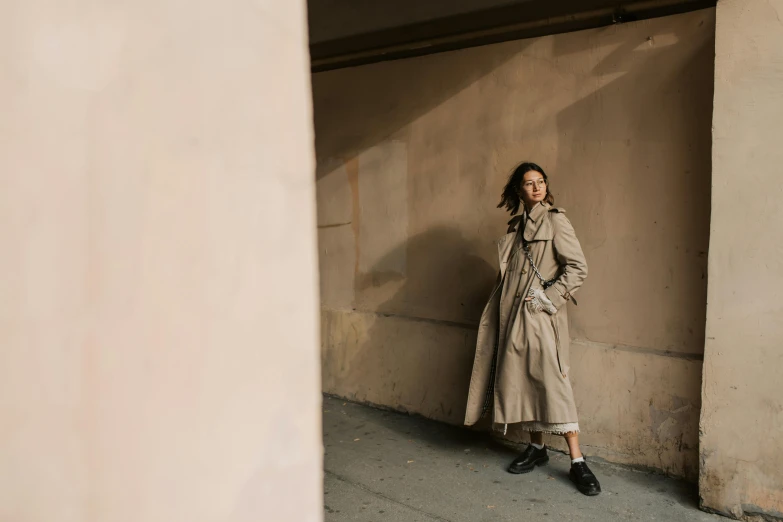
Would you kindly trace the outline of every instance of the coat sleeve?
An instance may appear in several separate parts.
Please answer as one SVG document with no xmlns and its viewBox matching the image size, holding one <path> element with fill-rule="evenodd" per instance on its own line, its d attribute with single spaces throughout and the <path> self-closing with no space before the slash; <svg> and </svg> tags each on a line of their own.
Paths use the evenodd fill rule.
<svg viewBox="0 0 783 522">
<path fill-rule="evenodd" d="M 587 263 L 573 227 L 565 215 L 558 212 L 551 212 L 551 218 L 554 229 L 553 244 L 562 273 L 555 283 L 544 292 L 557 309 L 561 308 L 582 285 L 587 276 Z"/>
</svg>

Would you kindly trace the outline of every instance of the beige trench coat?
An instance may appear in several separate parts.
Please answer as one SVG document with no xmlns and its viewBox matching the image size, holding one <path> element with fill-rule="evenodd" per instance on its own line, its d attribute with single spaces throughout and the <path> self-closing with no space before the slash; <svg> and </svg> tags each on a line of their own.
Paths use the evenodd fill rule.
<svg viewBox="0 0 783 522">
<path fill-rule="evenodd" d="M 527 215 L 518 216 L 511 220 L 508 233 L 498 241 L 500 268 L 499 278 L 481 317 L 464 424 L 474 425 L 484 413 L 485 401 L 492 410 L 494 423 L 508 424 L 526 421 L 553 423 L 570 423 L 578 421 L 569 375 L 569 335 L 566 303 L 587 277 L 586 261 L 572 226 L 562 210 L 541 202 Z M 542 276 L 547 280 L 557 277 L 557 282 L 546 290 L 546 294 L 558 310 L 553 316 L 545 312 L 530 312 L 523 300 L 531 288 L 542 288 L 542 283 L 535 275 L 526 256 L 511 263 L 522 272 L 519 290 L 514 296 L 502 295 L 510 259 L 514 256 L 525 256 L 516 237 L 519 232 L 530 244 L 530 252 Z M 493 357 L 496 357 L 492 402 L 487 402 L 493 371 Z"/>
</svg>

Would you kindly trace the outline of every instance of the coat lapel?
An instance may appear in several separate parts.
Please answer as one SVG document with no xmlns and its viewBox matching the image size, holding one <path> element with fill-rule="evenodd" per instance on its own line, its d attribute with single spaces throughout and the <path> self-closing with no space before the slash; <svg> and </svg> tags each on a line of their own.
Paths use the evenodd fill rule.
<svg viewBox="0 0 783 522">
<path fill-rule="evenodd" d="M 551 222 L 547 215 L 549 211 L 550 207 L 546 202 L 535 206 L 530 213 L 530 217 L 526 221 L 524 232 L 524 239 L 527 241 L 540 241 L 553 239 L 553 228 Z"/>
</svg>

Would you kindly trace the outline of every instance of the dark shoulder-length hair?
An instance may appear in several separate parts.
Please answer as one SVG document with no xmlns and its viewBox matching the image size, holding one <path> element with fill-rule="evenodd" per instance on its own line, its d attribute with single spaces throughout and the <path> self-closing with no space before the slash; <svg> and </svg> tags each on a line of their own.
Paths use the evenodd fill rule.
<svg viewBox="0 0 783 522">
<path fill-rule="evenodd" d="M 502 193 L 500 202 L 496 207 L 501 208 L 505 206 L 512 216 L 518 213 L 522 201 L 520 196 L 524 175 L 530 171 L 536 171 L 542 175 L 546 183 L 547 192 L 544 201 L 550 205 L 554 205 L 554 198 L 551 192 L 548 177 L 544 170 L 536 164 L 531 162 L 523 162 L 516 167 L 510 175 Z"/>
</svg>

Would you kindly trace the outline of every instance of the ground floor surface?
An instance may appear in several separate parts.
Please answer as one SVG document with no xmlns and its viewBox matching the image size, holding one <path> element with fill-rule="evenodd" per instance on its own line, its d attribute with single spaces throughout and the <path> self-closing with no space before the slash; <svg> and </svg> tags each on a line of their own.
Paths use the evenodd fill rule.
<svg viewBox="0 0 783 522">
<path fill-rule="evenodd" d="M 675 521 L 725 521 L 729 519 L 698 511 L 696 485 L 656 475 L 629 469 L 594 459 L 588 461 L 601 483 L 603 492 L 599 497 L 587 497 L 577 492 L 567 477 L 570 461 L 566 455 L 551 451 L 549 464 L 525 475 L 511 475 L 505 469 L 516 455 L 515 450 L 492 441 L 488 435 L 402 414 L 380 410 L 330 397 L 324 397 L 323 418 L 325 457 L 325 522 L 360 521 L 428 522 L 541 521 L 603 521 L 624 520 Z"/>
</svg>

